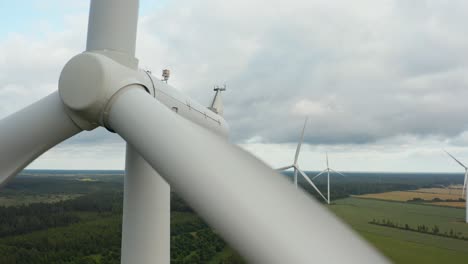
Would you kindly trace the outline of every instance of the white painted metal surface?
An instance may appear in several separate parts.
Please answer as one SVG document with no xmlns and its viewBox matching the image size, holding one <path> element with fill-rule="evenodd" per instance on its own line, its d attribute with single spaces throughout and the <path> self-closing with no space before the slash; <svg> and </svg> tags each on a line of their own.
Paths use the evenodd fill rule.
<svg viewBox="0 0 468 264">
<path fill-rule="evenodd" d="M 301 148 L 304 138 L 305 129 L 308 121 L 308 118 L 306 118 L 301 134 L 299 142 L 297 147 L 296 150 L 294 158 L 294 163 L 291 165 L 276 169 L 278 171 L 282 171 L 287 170 L 291 168 L 293 168 L 294 174 L 293 179 L 294 185 L 297 190 L 298 186 L 298 175 L 301 174 L 302 176 L 313 188 L 327 203 L 328 201 L 322 193 L 308 176 L 308 175 L 303 172 L 299 167 L 298 160 L 300 153 Z"/>
<path fill-rule="evenodd" d="M 298 160 L 301 148 L 304 138 L 305 130 L 308 120 L 308 118 L 306 118 L 301 134 L 300 140 L 296 149 L 296 151 L 294 159 L 294 164 L 298 165 Z"/>
<path fill-rule="evenodd" d="M 226 138 L 228 137 L 229 131 L 228 125 L 223 117 L 211 111 L 204 106 L 179 91 L 173 87 L 158 79 L 151 75 L 149 75 L 154 89 L 155 98 L 167 107 L 181 116 Z"/>
<path fill-rule="evenodd" d="M 136 40 L 138 17 L 139 1 L 131 0 L 92 0 L 91 3 L 88 27 L 87 45 L 86 50 L 88 51 L 107 50 L 122 53 L 128 56 L 134 57 L 135 53 Z"/>
<path fill-rule="evenodd" d="M 134 263 L 145 264 L 162 263 L 170 264 L 170 189 L 169 185 L 131 146 L 127 144 L 126 161 L 126 169 L 124 187 L 124 200 L 123 217 L 122 240 L 121 263 L 129 264 Z"/>
<path fill-rule="evenodd" d="M 331 201 L 330 192 L 330 171 L 331 171 L 342 176 L 347 177 L 343 173 L 336 171 L 330 168 L 329 163 L 328 153 L 326 153 L 326 169 L 321 172 L 311 179 L 313 180 L 326 173 L 327 175 L 327 202 L 329 205 Z"/>
<path fill-rule="evenodd" d="M 293 164 L 291 165 L 276 169 L 278 170 L 276 171 L 283 171 L 292 168 L 294 169 L 294 175 L 293 182 L 297 189 L 298 185 L 298 174 L 297 170 L 299 169 L 298 160 L 301 148 L 304 138 L 305 129 L 308 121 L 308 118 L 306 118 L 300 137 L 299 143 L 298 143 L 295 154 Z"/>
<path fill-rule="evenodd" d="M 213 133 L 182 118 L 154 99 L 142 89 L 137 87 L 123 90 L 111 106 L 108 123 L 117 132 L 139 152 L 199 214 L 251 263 L 386 263 L 385 259 L 328 211 L 303 192 L 298 191 L 283 178 L 263 163 L 246 152 L 230 144 Z M 340 254 L 330 254 L 329 246 L 340 249 Z M 326 223 L 326 227 L 310 223 Z M 221 155 L 223 159 L 212 158 Z"/>
<path fill-rule="evenodd" d="M 20 111 L 13 114 L 0 121 L 0 185 L 5 184 L 10 178 L 14 176 L 35 159 L 48 150 L 66 139 L 82 131 L 72 121 L 66 113 L 65 108 L 59 97 L 58 92 L 54 93 Z"/>
<path fill-rule="evenodd" d="M 462 192 L 462 198 L 464 195 L 465 201 L 465 223 L 468 223 L 468 192 L 466 191 L 468 180 L 468 167 L 463 164 L 462 162 L 457 159 L 451 154 L 449 152 L 445 151 L 450 157 L 462 167 L 465 169 L 464 182 Z"/>
</svg>

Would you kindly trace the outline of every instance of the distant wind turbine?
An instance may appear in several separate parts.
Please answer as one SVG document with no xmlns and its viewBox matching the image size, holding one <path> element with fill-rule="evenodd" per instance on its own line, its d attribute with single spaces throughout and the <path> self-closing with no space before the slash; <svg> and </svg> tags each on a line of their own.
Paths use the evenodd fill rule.
<svg viewBox="0 0 468 264">
<path fill-rule="evenodd" d="M 278 168 L 277 171 L 284 171 L 289 169 L 292 168 L 294 169 L 294 184 L 297 189 L 298 186 L 298 174 L 301 174 L 304 178 L 319 194 L 326 202 L 328 200 L 327 199 L 320 191 L 312 181 L 299 167 L 298 160 L 304 136 L 305 129 L 308 121 L 308 118 L 306 118 L 300 138 L 300 140 L 297 147 L 294 159 L 294 163 L 291 165 L 286 166 L 281 168 Z"/>
<path fill-rule="evenodd" d="M 321 172 L 313 178 L 311 179 L 313 180 L 322 175 L 326 173 L 327 173 L 327 203 L 330 204 L 330 171 L 331 171 L 346 177 L 347 176 L 343 174 L 330 168 L 329 165 L 328 153 L 326 153 L 326 169 Z"/>
<path fill-rule="evenodd" d="M 444 150 L 452 159 L 465 169 L 464 184 L 463 183 L 462 195 L 465 199 L 465 205 L 466 209 L 465 222 L 468 223 L 468 192 L 466 192 L 467 183 L 468 173 L 468 167 L 466 166 L 461 162 L 455 158 L 455 157 L 445 150 Z"/>
</svg>

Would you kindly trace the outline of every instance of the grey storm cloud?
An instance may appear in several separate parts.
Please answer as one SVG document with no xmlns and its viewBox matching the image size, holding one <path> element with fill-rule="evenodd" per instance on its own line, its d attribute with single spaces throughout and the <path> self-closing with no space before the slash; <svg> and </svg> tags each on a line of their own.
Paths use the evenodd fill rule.
<svg viewBox="0 0 468 264">
<path fill-rule="evenodd" d="M 448 138 L 463 135 L 468 128 L 467 104 L 468 92 L 468 35 L 464 34 L 468 18 L 465 13 L 468 8 L 466 1 L 385 0 L 381 1 L 362 0 L 354 1 L 250 0 L 228 1 L 203 0 L 195 1 L 167 1 L 164 6 L 146 14 L 140 21 L 137 56 L 142 67 L 149 68 L 155 73 L 168 66 L 173 72 L 170 83 L 207 106 L 212 94 L 212 85 L 227 83 L 229 89 L 225 94 L 225 114 L 231 128 L 232 140 L 237 143 L 254 142 L 279 143 L 296 142 L 305 116 L 311 118 L 306 140 L 310 143 L 337 144 L 363 144 L 403 136 Z M 60 68 L 73 53 L 79 50 L 78 40 L 84 37 L 86 18 L 82 16 L 73 28 L 52 39 L 53 47 L 62 47 L 55 57 L 45 62 L 47 67 L 28 69 L 52 89 Z M 0 75 L 0 93 L 7 91 L 7 84 L 29 86 L 33 84 L 21 80 L 21 76 L 12 71 L 11 76 Z M 71 140 L 75 143 L 85 142 L 118 141 L 118 136 L 108 138 L 102 131 Z M 5 69 L 11 64 L 17 68 L 33 66 L 27 64 L 3 63 L 0 59 L 0 69 Z M 41 55 L 36 55 L 35 65 L 41 65 Z M 73 34 L 80 26 L 82 31 Z"/>
</svg>

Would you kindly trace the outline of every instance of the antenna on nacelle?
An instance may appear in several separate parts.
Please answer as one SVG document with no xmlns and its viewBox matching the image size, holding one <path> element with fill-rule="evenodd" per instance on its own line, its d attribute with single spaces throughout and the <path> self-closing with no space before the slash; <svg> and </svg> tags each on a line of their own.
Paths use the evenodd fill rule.
<svg viewBox="0 0 468 264">
<path fill-rule="evenodd" d="M 223 87 L 217 86 L 215 86 L 213 90 L 216 92 L 210 107 L 208 107 L 210 110 L 219 115 L 223 116 L 224 109 L 223 100 L 222 102 L 221 92 L 226 91 L 227 87 L 225 83 Z"/>
</svg>

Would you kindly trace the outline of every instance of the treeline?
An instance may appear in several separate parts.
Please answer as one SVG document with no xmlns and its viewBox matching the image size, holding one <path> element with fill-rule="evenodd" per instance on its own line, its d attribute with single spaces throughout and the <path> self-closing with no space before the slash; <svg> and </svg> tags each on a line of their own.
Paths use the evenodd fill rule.
<svg viewBox="0 0 468 264">
<path fill-rule="evenodd" d="M 411 184 L 397 183 L 379 183 L 381 184 L 370 182 L 339 182 L 337 183 L 333 183 L 330 190 L 331 196 L 331 200 L 335 200 L 349 197 L 351 195 L 361 195 L 365 194 L 386 192 L 393 191 L 400 191 L 413 190 L 419 188 L 416 186 Z M 315 190 L 306 182 L 300 182 L 301 187 L 308 191 L 312 195 L 321 201 L 324 201 Z M 327 184 L 322 182 L 317 182 L 316 185 L 326 197 L 327 188 Z"/>
<path fill-rule="evenodd" d="M 464 237 L 461 232 L 457 232 L 452 229 L 442 232 L 437 225 L 432 226 L 427 226 L 423 224 L 416 226 L 416 229 L 408 224 L 404 224 L 396 223 L 388 219 L 382 219 L 381 221 L 374 219 L 368 222 L 371 224 L 388 227 L 398 229 L 415 232 L 445 237 L 463 240 L 468 240 L 468 237 Z"/>
<path fill-rule="evenodd" d="M 51 204 L 40 203 L 14 207 L 0 207 L 0 226 L 5 226 L 0 236 L 0 264 L 8 264 L 32 263 L 37 264 L 53 263 L 76 264 L 120 264 L 121 233 L 123 194 L 117 191 L 101 192 L 91 193 L 74 199 Z M 227 254 L 223 252 L 229 246 L 200 218 L 191 209 L 180 197 L 171 193 L 171 263 L 206 263 L 214 259 L 219 254 L 223 254 L 217 263 L 230 264 L 237 264 L 244 263 L 241 257 L 233 252 Z"/>
<path fill-rule="evenodd" d="M 48 264 L 52 263 L 83 264 L 116 264 L 120 263 L 121 219 L 121 218 L 115 215 L 110 215 L 64 227 L 54 228 L 22 235 L 6 237 L 0 239 L 0 263 L 5 264 Z"/>
<path fill-rule="evenodd" d="M 208 228 L 196 232 L 183 234 L 171 237 L 171 263 L 177 264 L 194 263 L 205 263 L 212 259 L 215 255 L 223 250 L 226 246 L 225 242 L 210 229 Z"/>
<path fill-rule="evenodd" d="M 62 177 L 57 176 L 51 177 L 45 177 L 37 176 L 31 177 L 19 176 L 7 184 L 1 191 L 2 196 L 15 195 L 22 193 L 23 194 L 89 194 L 104 191 L 123 191 L 123 176 L 103 176 L 95 177 L 93 181 L 80 181 L 81 177 L 66 176 Z"/>
<path fill-rule="evenodd" d="M 416 197 L 414 198 L 406 201 L 409 202 L 417 203 L 426 202 L 424 203 L 429 202 L 465 202 L 465 199 L 461 198 L 455 199 L 441 199 L 436 197 L 430 200 L 426 200 L 422 198 L 418 197 Z"/>
<path fill-rule="evenodd" d="M 340 176 L 334 173 L 330 174 L 331 184 L 331 200 L 346 198 L 352 195 L 359 195 L 375 193 L 379 193 L 393 191 L 400 191 L 415 190 L 421 188 L 427 188 L 445 186 L 463 183 L 463 178 L 456 174 L 446 174 L 442 173 L 438 174 L 422 173 L 371 173 L 349 172 L 345 172 L 346 177 Z M 327 191 L 327 178 L 325 174 L 314 180 L 315 184 L 325 196 Z M 324 201 L 302 177 L 298 177 L 299 184 L 311 194 L 316 197 L 319 201 Z M 292 180 L 293 176 L 293 172 L 282 172 L 285 177 Z M 320 172 L 307 172 L 311 179 Z"/>
<path fill-rule="evenodd" d="M 171 213 L 181 213 L 179 214 L 172 214 L 183 218 L 189 219 L 181 222 L 175 220 L 171 225 L 171 263 L 178 264 L 189 264 L 206 263 L 213 259 L 215 255 L 223 251 L 227 245 L 202 219 L 196 216 L 191 208 L 178 196 L 174 192 L 171 195 Z M 225 264 L 232 263 L 244 263 L 242 262 L 232 262 L 236 260 L 226 260 Z"/>
<path fill-rule="evenodd" d="M 36 203 L 28 205 L 23 205 L 15 207 L 6 207 L 0 206 L 0 237 L 15 235 L 24 234 L 43 229 L 65 226 L 80 222 L 80 212 L 111 213 L 121 214 L 122 208 L 122 193 L 116 192 L 100 192 L 79 197 L 72 200 L 61 201 L 56 203 Z"/>
</svg>

